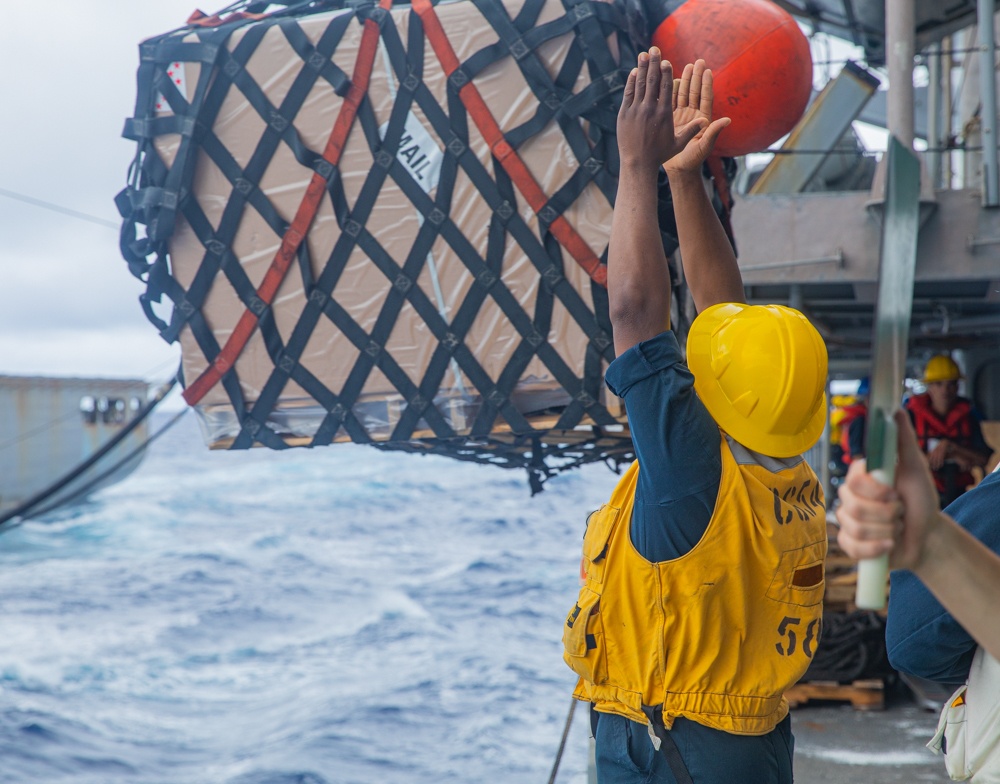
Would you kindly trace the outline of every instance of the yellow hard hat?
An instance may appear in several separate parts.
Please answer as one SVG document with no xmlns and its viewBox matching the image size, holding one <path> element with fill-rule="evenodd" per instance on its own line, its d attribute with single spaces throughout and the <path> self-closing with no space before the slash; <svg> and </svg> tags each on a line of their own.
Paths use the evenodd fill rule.
<svg viewBox="0 0 1000 784">
<path fill-rule="evenodd" d="M 687 343 L 688 364 L 694 376 L 696 392 L 720 427 L 741 444 L 755 451 L 774 457 L 792 457 L 807 450 L 821 437 L 826 417 L 827 350 L 821 336 L 800 311 L 780 305 L 752 306 L 740 303 L 723 303 L 708 308 L 697 316 L 689 331 Z"/>
<path fill-rule="evenodd" d="M 932 357 L 928 362 L 925 368 L 924 373 L 923 383 L 958 380 L 961 376 L 960 370 L 957 364 L 947 355 L 940 354 Z"/>
</svg>

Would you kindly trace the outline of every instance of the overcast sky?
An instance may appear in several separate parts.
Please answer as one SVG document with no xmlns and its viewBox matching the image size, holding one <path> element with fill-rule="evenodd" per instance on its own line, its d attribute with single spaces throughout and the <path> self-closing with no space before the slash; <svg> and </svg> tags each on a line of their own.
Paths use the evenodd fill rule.
<svg viewBox="0 0 1000 784">
<path fill-rule="evenodd" d="M 181 26 L 198 0 L 56 0 L 45 5 L 6 2 L 0 49 L 5 54 L 0 86 L 3 123 L 0 132 L 0 189 L 42 200 L 118 224 L 113 197 L 124 185 L 136 144 L 120 137 L 124 119 L 133 114 L 138 47 L 141 39 Z M 146 320 L 136 298 L 144 288 L 129 273 L 119 253 L 117 230 L 46 210 L 0 195 L 0 373 L 158 378 L 170 375 L 180 357 L 176 346 L 168 346 Z"/>
<path fill-rule="evenodd" d="M 42 8 L 30 3 L 7 3 L 0 43 L 5 59 L 0 81 L 0 100 L 3 111 L 0 189 L 51 203 L 118 224 L 113 197 L 124 185 L 136 144 L 120 137 L 124 119 L 133 114 L 139 41 L 181 26 L 196 6 L 197 0 L 55 0 Z M 117 231 L 0 195 L 0 374 L 92 375 L 156 380 L 170 375 L 179 358 L 178 347 L 165 344 L 145 318 L 136 299 L 144 287 L 130 275 L 119 253 Z M 225 2 L 202 5 L 202 10 L 213 13 Z"/>
</svg>

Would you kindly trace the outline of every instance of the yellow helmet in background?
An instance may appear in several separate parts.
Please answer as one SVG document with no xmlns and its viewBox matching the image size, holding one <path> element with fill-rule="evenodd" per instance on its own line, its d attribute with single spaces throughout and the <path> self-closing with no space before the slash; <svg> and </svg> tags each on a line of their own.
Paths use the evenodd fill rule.
<svg viewBox="0 0 1000 784">
<path fill-rule="evenodd" d="M 927 383 L 957 380 L 961 378 L 961 373 L 957 364 L 949 356 L 941 354 L 931 357 L 926 366 L 924 372 L 923 383 Z"/>
<path fill-rule="evenodd" d="M 741 444 L 755 451 L 774 457 L 790 457 L 808 450 L 820 438 L 826 419 L 827 350 L 821 336 L 800 311 L 780 305 L 752 306 L 740 303 L 723 303 L 711 307 L 699 314 L 690 328 L 687 341 L 687 363 L 694 376 L 696 392 L 719 426 Z"/>
</svg>

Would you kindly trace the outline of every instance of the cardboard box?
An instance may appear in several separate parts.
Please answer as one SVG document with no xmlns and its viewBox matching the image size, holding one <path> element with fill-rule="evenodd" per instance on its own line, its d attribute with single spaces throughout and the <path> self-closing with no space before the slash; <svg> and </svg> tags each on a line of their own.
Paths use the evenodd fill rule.
<svg viewBox="0 0 1000 784">
<path fill-rule="evenodd" d="M 466 243 L 459 249 L 442 229 L 419 259 L 414 254 L 428 219 L 391 175 L 409 177 L 433 200 L 450 166 L 447 143 L 424 107 L 415 102 L 406 114 L 394 167 L 381 186 L 363 227 L 398 267 L 420 265 L 412 281 L 400 281 L 395 267 L 380 265 L 356 242 L 345 258 L 334 250 L 377 162 L 372 133 L 383 136 L 402 88 L 390 51 L 391 37 L 383 31 L 366 95 L 338 163 L 345 203 L 336 206 L 325 192 L 304 241 L 309 265 L 298 260 L 284 276 L 270 309 L 277 334 L 286 346 L 306 308 L 311 286 L 331 263 L 342 268 L 330 295 L 350 323 L 347 331 L 324 315 L 314 325 L 297 363 L 333 395 L 346 395 L 370 439 L 388 440 L 410 401 L 380 366 L 372 366 L 353 393 L 352 371 L 369 363 L 362 337 L 391 322 L 376 363 L 388 362 L 419 388 L 440 344 L 427 319 L 428 308 L 451 326 L 468 299 L 481 296 L 473 269 L 495 256 L 496 213 L 462 165 L 457 165 L 447 217 Z M 557 251 L 558 270 L 568 284 L 547 282 L 539 261 L 555 244 L 523 194 L 499 168 L 478 126 L 449 96 L 448 78 L 431 44 L 422 39 L 420 104 L 433 99 L 431 114 L 447 115 L 468 128 L 468 146 L 483 170 L 513 198 L 512 207 L 530 233 L 531 256 L 510 228 L 503 236 L 498 281 L 472 309 L 474 317 L 460 340 L 492 384 L 502 382 L 515 364 L 510 400 L 536 429 L 554 426 L 563 407 L 588 390 L 599 401 L 576 424 L 593 424 L 593 412 L 605 411 L 604 423 L 626 421 L 620 402 L 604 391 L 603 372 L 612 354 L 608 324 L 595 317 L 594 282 L 564 248 Z M 281 106 L 306 63 L 292 45 L 286 26 L 260 23 L 237 28 L 224 46 L 237 53 L 258 35 L 244 73 L 272 105 Z M 477 72 L 471 81 L 506 135 L 535 118 L 541 103 L 515 58 L 507 55 Z M 210 129 L 233 166 L 246 171 L 260 154 L 269 125 L 244 91 L 232 85 L 218 109 Z M 561 193 L 585 164 L 554 119 L 515 151 L 547 196 Z M 278 143 L 254 186 L 282 221 L 292 222 L 314 172 L 283 142 Z M 433 403 L 458 435 L 468 435 L 491 389 L 481 389 L 457 353 L 434 385 Z M 579 190 L 562 214 L 597 258 L 607 249 L 612 211 L 606 187 L 610 157 L 602 147 L 592 153 L 603 167 L 604 191 L 592 180 Z M 250 286 L 258 287 L 271 266 L 283 238 L 249 201 L 241 211 L 231 249 Z M 309 443 L 329 409 L 292 377 L 284 386 L 265 422 L 289 444 Z M 498 42 L 501 37 L 471 1 L 435 5 L 435 12 L 460 62 Z M 218 149 L 199 146 L 190 191 L 205 219 L 218 231 L 237 187 L 217 161 Z M 291 122 L 306 149 L 322 152 L 344 101 L 326 78 L 317 78 Z M 350 17 L 331 60 L 348 77 L 355 69 L 364 24 L 349 9 L 293 19 L 295 30 L 315 46 L 334 21 Z M 215 276 L 201 311 L 218 345 L 223 346 L 248 308 L 222 270 Z M 187 291 L 209 257 L 205 242 L 180 209 L 169 245 L 171 274 Z M 253 408 L 276 368 L 260 328 L 255 330 L 234 365 L 246 407 Z M 229 447 L 241 430 L 241 421 L 223 384 L 218 383 L 195 404 L 212 446 Z M 582 45 L 573 30 L 537 46 L 537 59 L 554 82 Z M 201 376 L 210 364 L 189 325 L 179 331 L 185 384 Z M 189 101 L 194 101 L 202 64 L 177 60 L 172 77 Z M 391 23 L 405 48 L 416 17 L 410 6 L 391 10 Z M 174 165 L 182 137 L 171 134 L 155 137 L 155 150 L 168 167 Z M 514 325 L 500 302 L 516 303 L 522 317 L 545 328 L 527 336 Z M 535 26 L 540 27 L 569 13 L 559 0 L 545 0 Z M 577 138 L 608 138 L 581 115 L 564 121 L 575 125 Z M 566 92 L 577 96 L 591 83 L 591 69 L 584 63 Z M 406 438 L 440 435 L 424 419 Z M 567 306 L 569 299 L 584 307 L 591 321 L 582 325 Z M 503 4 L 513 20 L 525 4 L 517 0 Z M 614 63 L 619 59 L 615 34 L 605 38 Z M 157 116 L 170 117 L 170 104 L 160 95 Z M 503 433 L 512 429 L 500 414 L 491 429 Z M 561 382 L 552 366 L 559 365 L 576 388 Z M 341 427 L 334 441 L 354 437 Z M 412 287 L 402 299 L 393 288 Z M 517 365 L 530 345 L 530 359 Z M 423 316 L 413 298 L 423 301 Z"/>
</svg>

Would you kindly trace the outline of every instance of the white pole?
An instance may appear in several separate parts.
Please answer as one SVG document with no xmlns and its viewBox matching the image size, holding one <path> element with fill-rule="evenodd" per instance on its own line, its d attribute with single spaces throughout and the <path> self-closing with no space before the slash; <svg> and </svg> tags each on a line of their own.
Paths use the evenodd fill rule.
<svg viewBox="0 0 1000 784">
<path fill-rule="evenodd" d="M 889 88 L 887 98 L 887 129 L 908 149 L 913 149 L 914 129 L 914 107 L 913 64 L 915 52 L 915 0 L 885 0 L 886 29 L 886 57 L 889 76 Z"/>
<path fill-rule="evenodd" d="M 940 149 L 943 145 L 944 134 L 942 132 L 942 103 L 941 44 L 932 44 L 927 50 L 928 86 L 927 125 L 927 138 L 928 150 L 926 154 L 927 166 L 933 187 L 937 188 L 941 187 L 941 167 L 942 153 Z"/>
<path fill-rule="evenodd" d="M 943 128 L 942 139 L 945 143 L 941 146 L 950 146 L 952 132 L 954 108 L 953 101 L 953 85 L 952 87 L 954 58 L 952 51 L 955 47 L 955 37 L 949 36 L 942 41 L 941 48 L 944 52 L 941 71 L 942 71 L 943 98 L 942 105 Z M 950 148 L 942 157 L 942 186 L 947 189 L 952 189 L 953 167 L 953 153 Z"/>
<path fill-rule="evenodd" d="M 980 58 L 981 129 L 983 153 L 982 202 L 984 207 L 1000 207 L 1000 193 L 998 193 L 998 157 L 996 128 L 997 116 L 994 17 L 995 11 L 995 0 L 978 0 L 977 5 Z"/>
</svg>

